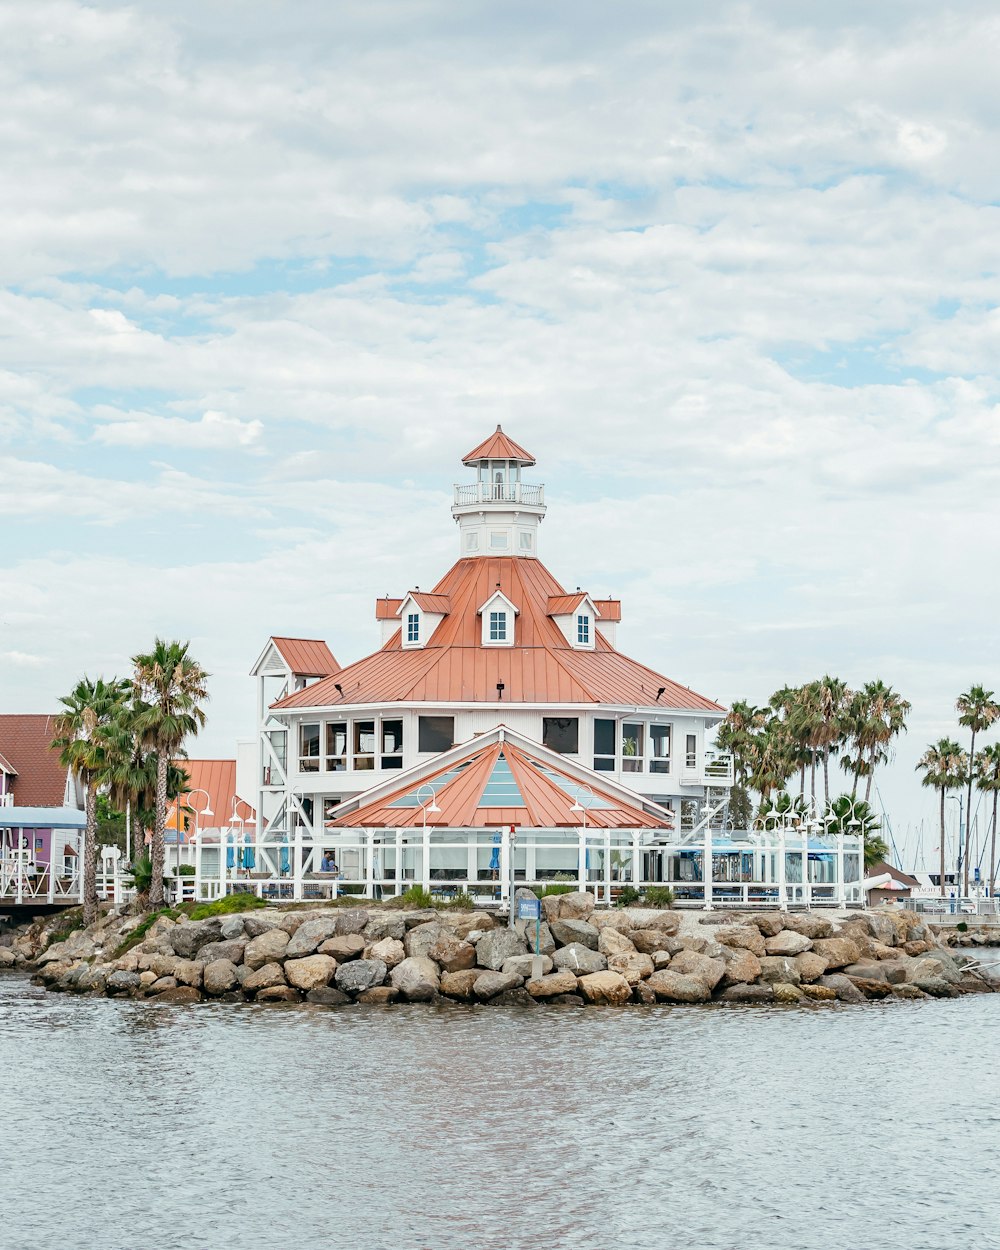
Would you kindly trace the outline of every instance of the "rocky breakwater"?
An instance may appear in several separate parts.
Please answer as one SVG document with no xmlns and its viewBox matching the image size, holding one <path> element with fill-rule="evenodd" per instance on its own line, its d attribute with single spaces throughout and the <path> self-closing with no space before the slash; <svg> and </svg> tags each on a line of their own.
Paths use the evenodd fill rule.
<svg viewBox="0 0 1000 1250">
<path fill-rule="evenodd" d="M 179 1002 L 212 1000 L 337 1005 L 451 1000 L 488 1004 L 611 1005 L 669 1003 L 793 1004 L 860 1003 L 871 999 L 949 997 L 995 989 L 966 957 L 949 952 L 914 912 L 853 913 L 838 921 L 820 913 L 697 914 L 634 908 L 597 912 L 591 894 L 574 893 L 545 898 L 535 955 L 535 922 L 507 929 L 483 912 L 404 911 L 364 907 L 285 911 L 267 909 L 201 920 L 158 918 L 131 951 L 114 957 L 141 920 L 113 915 L 36 953 L 36 978 L 52 990 Z"/>
</svg>

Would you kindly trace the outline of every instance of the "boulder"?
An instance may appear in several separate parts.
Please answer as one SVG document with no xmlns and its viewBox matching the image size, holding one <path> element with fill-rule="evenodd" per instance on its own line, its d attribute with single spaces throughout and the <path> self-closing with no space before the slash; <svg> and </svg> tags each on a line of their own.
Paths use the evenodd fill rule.
<svg viewBox="0 0 1000 1250">
<path fill-rule="evenodd" d="M 717 960 L 723 958 L 723 946 L 712 937 L 693 937 L 689 936 L 677 939 L 681 950 L 685 950 L 706 955 Z"/>
<path fill-rule="evenodd" d="M 758 928 L 741 925 L 732 925 L 720 930 L 718 934 L 718 940 L 725 947 L 733 949 L 744 949 L 759 957 L 766 954 L 764 940 Z"/>
<path fill-rule="evenodd" d="M 929 977 L 939 977 L 949 982 L 957 984 L 961 978 L 961 974 L 955 959 L 948 952 L 936 947 L 934 950 L 915 959 L 910 968 L 909 982 L 915 983 L 922 978 Z"/>
<path fill-rule="evenodd" d="M 699 1003 L 707 1001 L 712 996 L 702 980 L 692 977 L 679 974 L 669 969 L 652 973 L 647 983 L 654 991 L 658 1000 L 686 1003 Z"/>
<path fill-rule="evenodd" d="M 648 908 L 631 908 L 626 910 L 625 914 L 631 918 L 631 923 L 625 926 L 627 930 L 660 929 L 666 936 L 675 936 L 680 932 L 681 916 L 679 912 L 664 909 Z"/>
<path fill-rule="evenodd" d="M 632 991 L 628 979 L 611 970 L 590 973 L 578 979 L 579 991 L 587 1002 L 599 1005 L 622 1006 L 630 1000 Z"/>
<path fill-rule="evenodd" d="M 388 972 L 387 964 L 377 959 L 359 959 L 337 966 L 334 976 L 334 982 L 337 988 L 344 992 L 358 993 L 382 984 Z"/>
<path fill-rule="evenodd" d="M 790 1004 L 797 1003 L 803 1000 L 804 996 L 802 992 L 798 986 L 787 982 L 777 982 L 772 985 L 773 998 L 776 1003 L 781 1003 Z"/>
<path fill-rule="evenodd" d="M 199 990 L 190 986 L 177 986 L 172 988 L 167 988 L 162 992 L 155 995 L 156 1001 L 162 1003 L 180 1004 L 200 1001 L 201 997 Z"/>
<path fill-rule="evenodd" d="M 243 936 L 244 932 L 244 924 L 243 917 L 237 914 L 223 917 L 220 921 L 220 937 L 225 941 L 235 940 Z"/>
<path fill-rule="evenodd" d="M 285 954 L 290 959 L 311 955 L 317 951 L 323 943 L 334 936 L 337 931 L 337 919 L 334 915 L 321 918 L 308 920 L 297 927 L 288 942 Z"/>
<path fill-rule="evenodd" d="M 918 940 L 909 940 L 904 943 L 902 947 L 903 951 L 908 955 L 914 957 L 924 954 L 932 949 L 932 944 L 926 940 L 920 939 Z"/>
<path fill-rule="evenodd" d="M 335 936 L 325 939 L 317 948 L 319 953 L 333 957 L 339 964 L 361 957 L 365 950 L 365 940 L 361 935 L 353 934 L 349 935 Z M 403 944 L 397 943 L 401 950 Z"/>
<path fill-rule="evenodd" d="M 536 958 L 541 959 L 541 976 L 551 972 L 553 965 L 552 959 L 546 955 L 537 956 L 533 954 L 512 956 L 504 961 L 501 971 L 505 973 L 514 973 L 526 979 L 532 976 L 534 962 Z"/>
<path fill-rule="evenodd" d="M 337 969 L 337 963 L 332 957 L 322 954 L 315 954 L 285 961 L 284 968 L 285 977 L 289 984 L 295 988 L 307 992 L 328 985 Z"/>
<path fill-rule="evenodd" d="M 244 950 L 243 964 L 251 971 L 255 971 L 269 964 L 284 958 L 289 941 L 289 936 L 284 930 L 275 927 L 248 942 Z"/>
<path fill-rule="evenodd" d="M 157 978 L 156 972 L 147 969 L 139 974 L 140 986 L 145 990 L 149 990 L 158 980 L 171 982 L 176 986 L 176 979 L 172 977 Z M 78 964 L 73 966 L 63 979 L 63 988 L 75 991 L 78 982 L 84 970 L 84 964 Z"/>
<path fill-rule="evenodd" d="M 784 956 L 766 956 L 759 961 L 761 966 L 760 978 L 762 982 L 770 984 L 785 983 L 797 985 L 801 982 L 801 975 L 792 958 Z"/>
<path fill-rule="evenodd" d="M 548 998 L 567 995 L 575 993 L 578 982 L 576 975 L 570 971 L 560 971 L 528 981 L 525 987 L 528 993 L 534 998 Z"/>
<path fill-rule="evenodd" d="M 111 996 L 131 994 L 139 990 L 141 983 L 139 974 L 135 972 L 129 972 L 121 970 L 116 970 L 108 977 L 106 985 L 106 993 Z"/>
<path fill-rule="evenodd" d="M 353 1001 L 348 995 L 334 987 L 327 986 L 315 989 L 306 993 L 306 1001 L 320 1006 L 340 1006 L 349 1004 Z"/>
<path fill-rule="evenodd" d="M 300 1002 L 303 998 L 298 990 L 286 985 L 265 988 L 257 994 L 256 999 L 258 1003 L 270 1004 Z"/>
<path fill-rule="evenodd" d="M 709 993 L 714 990 L 726 971 L 726 963 L 721 959 L 714 959 L 707 955 L 689 950 L 683 950 L 671 958 L 669 972 L 702 981 Z"/>
<path fill-rule="evenodd" d="M 746 923 L 755 925 L 765 938 L 775 936 L 783 930 L 787 916 L 779 912 L 757 913 L 746 917 Z"/>
<path fill-rule="evenodd" d="M 550 924 L 554 920 L 587 920 L 594 911 L 596 904 L 595 895 L 585 891 L 575 891 L 563 894 L 547 896 L 541 900 L 545 918 Z"/>
<path fill-rule="evenodd" d="M 391 986 L 381 985 L 372 987 L 360 993 L 357 998 L 357 1002 L 374 1005 L 385 1005 L 397 1001 L 399 997 L 399 992 Z"/>
<path fill-rule="evenodd" d="M 637 951 L 652 955 L 665 948 L 665 942 L 669 938 L 662 929 L 655 928 L 629 931 L 627 936 Z M 685 949 L 682 945 L 679 949 Z"/>
<path fill-rule="evenodd" d="M 870 980 L 887 981 L 886 974 L 881 964 L 871 961 L 864 961 L 848 965 L 842 969 L 843 973 L 850 977 Z"/>
<path fill-rule="evenodd" d="M 196 922 L 175 925 L 169 935 L 170 945 L 175 953 L 185 959 L 192 959 L 202 946 L 219 939 L 220 933 L 219 921 L 208 920 L 203 922 Z"/>
<path fill-rule="evenodd" d="M 672 955 L 665 950 L 660 950 L 655 952 L 650 956 L 653 961 L 655 970 L 661 970 L 669 965 Z"/>
<path fill-rule="evenodd" d="M 363 932 L 366 942 L 372 944 L 388 938 L 402 942 L 406 931 L 405 919 L 401 916 L 388 913 L 379 913 L 371 916 Z"/>
<path fill-rule="evenodd" d="M 553 963 L 556 969 L 570 971 L 579 976 L 594 972 L 607 970 L 607 962 L 604 956 L 586 946 L 576 943 L 572 943 L 557 950 L 553 956 Z"/>
<path fill-rule="evenodd" d="M 657 1003 L 655 991 L 648 984 L 647 980 L 642 980 L 632 987 L 633 1000 L 644 1005 L 651 1005 Z"/>
<path fill-rule="evenodd" d="M 765 942 L 765 948 L 769 956 L 794 956 L 812 948 L 812 941 L 804 935 L 795 931 L 786 929 L 774 936 L 766 937 Z"/>
<path fill-rule="evenodd" d="M 598 929 L 583 920 L 569 919 L 558 919 L 549 922 L 549 928 L 557 944 L 564 946 L 574 943 L 578 943 L 596 951 L 598 949 L 599 935 Z"/>
<path fill-rule="evenodd" d="M 607 957 L 608 971 L 624 978 L 630 987 L 634 987 L 644 980 L 651 976 L 654 971 L 653 958 L 648 955 L 633 951 L 614 954 Z M 602 975 L 594 972 L 591 976 Z"/>
<path fill-rule="evenodd" d="M 885 979 L 866 978 L 845 973 L 854 986 L 868 999 L 880 999 L 888 996 L 891 992 L 891 988 Z"/>
<path fill-rule="evenodd" d="M 406 958 L 391 971 L 391 983 L 407 1001 L 426 1001 L 436 996 L 440 986 L 439 971 L 436 964 L 425 955 Z"/>
<path fill-rule="evenodd" d="M 539 954 L 552 956 L 556 948 L 556 942 L 547 922 L 543 921 L 538 927 L 533 924 L 528 924 L 525 929 L 524 940 L 530 953 L 535 953 L 537 940 Z"/>
<path fill-rule="evenodd" d="M 219 960 L 225 960 L 235 964 L 242 963 L 246 939 L 235 939 L 209 943 L 201 947 L 198 952 L 198 957 L 204 964 Z"/>
<path fill-rule="evenodd" d="M 841 973 L 826 974 L 819 978 L 817 984 L 830 988 L 835 992 L 837 1000 L 844 1003 L 857 1004 L 866 1001 L 864 995 L 852 982 L 849 978 Z"/>
<path fill-rule="evenodd" d="M 831 937 L 836 929 L 829 917 L 810 912 L 805 913 L 789 913 L 784 916 L 784 929 L 794 931 L 811 939 Z"/>
<path fill-rule="evenodd" d="M 261 990 L 286 984 L 282 966 L 276 962 L 270 962 L 248 972 L 242 982 L 242 988 L 245 993 L 252 996 Z"/>
<path fill-rule="evenodd" d="M 912 978 L 908 983 L 932 997 L 951 998 L 960 996 L 961 991 L 956 987 L 958 986 L 941 976 L 929 975 L 922 975 Z M 888 987 L 891 991 L 894 987 Z"/>
<path fill-rule="evenodd" d="M 404 948 L 407 956 L 428 956 L 431 948 L 440 940 L 455 941 L 453 937 L 441 924 L 438 919 L 428 922 L 422 923 L 407 930 L 404 939 Z"/>
<path fill-rule="evenodd" d="M 728 986 L 717 995 L 716 1001 L 727 1003 L 746 1004 L 773 1002 L 773 987 L 769 984 L 747 984 L 741 983 Z"/>
<path fill-rule="evenodd" d="M 486 934 L 476 943 L 476 962 L 479 967 L 496 971 L 500 970 L 505 960 L 513 955 L 528 953 L 527 946 L 523 938 L 510 928 L 494 929 Z"/>
<path fill-rule="evenodd" d="M 833 937 L 813 940 L 812 951 L 826 959 L 828 969 L 840 968 L 856 962 L 860 955 L 860 951 L 856 943 L 845 937 Z"/>
<path fill-rule="evenodd" d="M 338 910 L 335 914 L 335 935 L 362 934 L 366 929 L 371 919 L 367 910 L 353 908 Z"/>
<path fill-rule="evenodd" d="M 238 986 L 239 982 L 235 963 L 228 959 L 220 958 L 207 963 L 204 968 L 203 977 L 203 988 L 206 993 L 213 996 L 217 996 L 234 989 Z"/>
<path fill-rule="evenodd" d="M 507 990 L 492 998 L 484 1001 L 489 1005 L 496 1006 L 537 1007 L 538 1005 L 522 986 Z"/>
<path fill-rule="evenodd" d="M 249 938 L 256 938 L 269 931 L 279 927 L 279 918 L 273 914 L 263 914 L 259 911 L 248 913 L 242 913 L 240 917 L 242 921 L 244 931 Z"/>
<path fill-rule="evenodd" d="M 908 983 L 900 983 L 891 985 L 891 993 L 893 997 L 904 999 L 922 1000 L 929 996 L 923 990 L 916 986 Z"/>
<path fill-rule="evenodd" d="M 203 978 L 204 964 L 201 960 L 193 960 L 177 959 L 174 963 L 173 974 L 178 984 L 201 988 Z"/>
<path fill-rule="evenodd" d="M 730 950 L 725 961 L 725 968 L 719 984 L 724 988 L 739 984 L 748 984 L 757 980 L 760 975 L 761 967 L 760 960 L 750 949 L 742 948 L 735 948 Z"/>
<path fill-rule="evenodd" d="M 458 915 L 449 915 L 445 922 L 447 926 L 458 940 L 465 940 L 472 931 L 484 932 L 496 927 L 493 917 L 489 913 L 483 912 L 471 912 Z"/>
<path fill-rule="evenodd" d="M 837 996 L 835 991 L 830 987 L 812 983 L 803 983 L 799 988 L 802 994 L 807 998 L 813 1001 L 835 1001 Z"/>
<path fill-rule="evenodd" d="M 480 1000 L 487 1000 L 505 991 L 520 987 L 523 983 L 523 978 L 514 973 L 507 973 L 500 971 L 486 971 L 479 974 L 473 986 L 473 995 Z"/>
<path fill-rule="evenodd" d="M 606 926 L 600 929 L 597 947 L 598 952 L 608 957 L 618 954 L 630 954 L 636 952 L 636 947 L 624 933 L 610 926 Z"/>
<path fill-rule="evenodd" d="M 317 918 L 316 912 L 289 912 L 281 915 L 278 920 L 278 926 L 291 938 L 300 927 L 306 923 Z"/>
<path fill-rule="evenodd" d="M 77 931 L 64 941 L 53 943 L 35 961 L 41 966 L 50 962 L 74 961 L 93 957 L 96 952 L 95 944 L 83 931 Z M 9 951 L 10 962 L 7 966 L 12 966 L 16 958 L 13 951 Z"/>
<path fill-rule="evenodd" d="M 814 983 L 826 972 L 828 967 L 826 959 L 812 951 L 807 951 L 793 957 L 793 961 L 799 972 L 801 983 Z"/>
<path fill-rule="evenodd" d="M 440 984 L 440 992 L 448 997 L 460 999 L 468 999 L 472 996 L 473 988 L 478 978 L 483 975 L 482 970 L 473 968 L 452 972 L 446 972 L 442 974 Z"/>
<path fill-rule="evenodd" d="M 466 941 L 459 939 L 447 932 L 443 932 L 439 939 L 429 948 L 428 955 L 446 971 L 457 971 L 470 969 L 476 966 L 476 948 Z"/>
<path fill-rule="evenodd" d="M 177 987 L 177 980 L 172 976 L 163 976 L 144 987 L 148 996 L 154 995 L 168 989 Z"/>
<path fill-rule="evenodd" d="M 879 960 L 896 960 L 899 956 L 899 951 L 897 948 L 875 941 L 873 945 L 873 953 L 875 958 Z"/>
<path fill-rule="evenodd" d="M 892 961 L 886 960 L 881 965 L 881 969 L 886 980 L 891 984 L 900 984 L 908 981 L 909 969 L 909 964 L 898 960 Z"/>
<path fill-rule="evenodd" d="M 368 947 L 365 957 L 382 961 L 390 971 L 406 957 L 403 942 L 394 938 L 386 937 L 375 942 Z"/>
<path fill-rule="evenodd" d="M 176 965 L 180 962 L 185 962 L 175 955 L 153 954 L 143 954 L 138 957 L 138 971 L 151 970 L 157 977 L 172 976 Z M 209 950 L 207 946 L 202 950 Z"/>
</svg>

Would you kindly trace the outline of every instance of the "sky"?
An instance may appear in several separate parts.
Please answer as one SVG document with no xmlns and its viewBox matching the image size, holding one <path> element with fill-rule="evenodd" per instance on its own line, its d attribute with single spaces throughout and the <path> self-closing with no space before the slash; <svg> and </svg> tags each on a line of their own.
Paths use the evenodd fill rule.
<svg viewBox="0 0 1000 1250">
<path fill-rule="evenodd" d="M 254 731 L 251 666 L 271 633 L 326 638 L 343 664 L 377 647 L 373 599 L 436 581 L 459 554 L 449 506 L 462 455 L 500 423 L 536 455 L 549 506 L 539 553 L 560 581 L 625 600 L 620 649 L 715 699 L 764 701 L 775 688 L 833 672 L 853 685 L 881 677 L 913 702 L 909 731 L 879 789 L 899 841 L 936 815 L 913 767 L 926 742 L 956 731 L 954 697 L 974 682 L 998 689 L 1000 93 L 1000 14 L 992 3 L 703 4 L 394 0 L 140 4 L 0 1 L 0 158 L 7 173 L 0 208 L 0 701 L 3 711 L 48 711 L 81 675 L 120 675 L 156 635 L 183 638 L 212 675 L 209 725 L 191 754 L 226 755 Z"/>
</svg>

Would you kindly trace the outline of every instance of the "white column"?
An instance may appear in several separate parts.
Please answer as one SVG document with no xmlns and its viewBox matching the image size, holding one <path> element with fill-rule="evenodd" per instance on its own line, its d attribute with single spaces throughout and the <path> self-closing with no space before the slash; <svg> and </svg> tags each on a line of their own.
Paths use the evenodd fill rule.
<svg viewBox="0 0 1000 1250">
<path fill-rule="evenodd" d="M 809 832 L 808 821 L 803 826 L 802 847 L 802 868 L 803 890 L 803 901 L 806 908 L 810 908 L 812 899 L 810 875 L 809 870 Z"/>
<path fill-rule="evenodd" d="M 194 884 L 194 896 L 196 901 L 201 901 L 202 897 L 201 884 L 202 858 L 202 834 L 200 832 L 196 834 L 194 844 L 194 865 L 195 869 Z"/>
<path fill-rule="evenodd" d="M 839 906 L 846 907 L 846 886 L 844 878 L 844 836 L 842 832 L 837 835 L 836 858 L 835 862 L 837 879 L 836 895 Z"/>
<path fill-rule="evenodd" d="M 374 870 L 375 866 L 374 843 L 374 831 L 369 831 L 367 835 L 366 891 L 366 896 L 374 900 L 375 894 L 375 884 Z"/>
<path fill-rule="evenodd" d="M 293 884 L 293 899 L 297 901 L 301 900 L 303 896 L 302 885 L 302 831 L 300 823 L 295 819 L 293 835 L 293 860 L 292 864 Z"/>
<path fill-rule="evenodd" d="M 396 896 L 402 894 L 405 890 L 403 867 L 403 832 L 401 828 L 395 829 L 395 854 L 396 862 L 395 866 Z"/>
<path fill-rule="evenodd" d="M 55 870 L 56 830 L 53 828 L 50 832 L 47 900 L 49 904 L 53 904 L 55 897 Z M 66 835 L 59 835 L 62 838 Z"/>
<path fill-rule="evenodd" d="M 705 910 L 710 911 L 713 907 L 712 876 L 713 872 L 712 849 L 711 816 L 706 818 L 703 848 L 703 872 L 704 902 Z"/>
<path fill-rule="evenodd" d="M 787 910 L 786 854 L 785 843 L 785 827 L 782 821 L 777 828 L 778 838 L 778 870 L 777 874 L 778 892 L 778 905 L 781 910 Z"/>
<path fill-rule="evenodd" d="M 422 832 L 422 884 L 425 891 L 430 892 L 430 828 L 424 824 Z"/>
<path fill-rule="evenodd" d="M 610 830 L 606 830 L 604 841 L 604 899 L 605 905 L 610 906 L 611 900 L 611 841 Z"/>
<path fill-rule="evenodd" d="M 477 832 L 474 830 L 469 832 L 468 836 L 467 857 L 467 877 L 470 885 L 478 880 L 478 845 Z"/>
<path fill-rule="evenodd" d="M 641 881 L 643 873 L 642 864 L 641 835 L 639 830 L 633 831 L 632 848 L 632 875 L 631 885 L 636 889 L 641 888 Z"/>
<path fill-rule="evenodd" d="M 578 890 L 582 892 L 587 889 L 586 854 L 586 828 L 581 826 L 578 845 Z"/>
<path fill-rule="evenodd" d="M 499 881 L 501 906 L 510 899 L 509 884 L 511 875 L 512 851 L 509 828 L 504 826 L 501 834 L 500 857 L 500 868 Z"/>
</svg>

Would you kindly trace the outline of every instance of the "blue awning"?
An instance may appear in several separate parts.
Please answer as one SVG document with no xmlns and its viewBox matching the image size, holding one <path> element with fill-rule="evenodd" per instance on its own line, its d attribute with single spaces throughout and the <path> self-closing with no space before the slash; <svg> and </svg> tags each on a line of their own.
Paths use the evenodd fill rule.
<svg viewBox="0 0 1000 1250">
<path fill-rule="evenodd" d="M 72 808 L 0 806 L 0 828 L 58 828 L 83 829 L 87 826 L 85 812 Z"/>
</svg>

